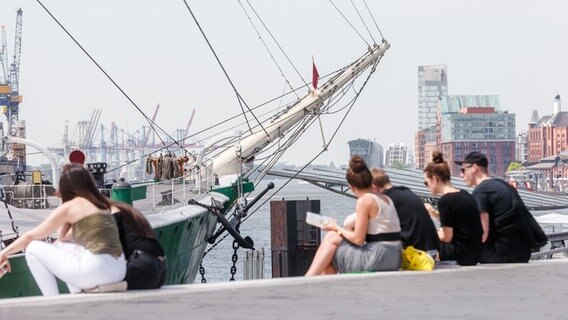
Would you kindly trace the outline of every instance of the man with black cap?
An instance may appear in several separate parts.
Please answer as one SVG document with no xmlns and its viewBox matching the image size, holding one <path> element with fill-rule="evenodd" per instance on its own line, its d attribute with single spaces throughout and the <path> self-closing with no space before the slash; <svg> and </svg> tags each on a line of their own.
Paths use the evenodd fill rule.
<svg viewBox="0 0 568 320">
<path fill-rule="evenodd" d="M 472 194 L 476 201 L 479 208 L 483 231 L 482 242 L 481 263 L 516 263 L 527 262 L 530 258 L 530 251 L 528 243 L 524 236 L 520 226 L 515 219 L 509 217 L 512 207 L 512 195 L 506 184 L 496 179 L 491 179 L 488 174 L 488 160 L 484 154 L 475 151 L 468 154 L 463 161 L 453 161 L 461 167 L 461 176 L 466 184 L 475 188 Z"/>
</svg>

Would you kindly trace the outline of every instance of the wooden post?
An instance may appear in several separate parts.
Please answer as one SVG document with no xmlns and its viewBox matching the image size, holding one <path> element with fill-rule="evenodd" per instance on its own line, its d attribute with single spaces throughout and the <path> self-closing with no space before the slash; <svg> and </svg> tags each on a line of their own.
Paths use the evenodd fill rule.
<svg viewBox="0 0 568 320">
<path fill-rule="evenodd" d="M 287 201 L 283 199 L 279 201 L 271 201 L 271 226 L 272 278 L 279 277 L 303 276 L 308 269 L 311 263 L 321 241 L 321 232 L 319 228 L 306 224 L 305 220 L 307 210 L 318 214 L 320 211 L 320 200 L 293 200 Z"/>
</svg>

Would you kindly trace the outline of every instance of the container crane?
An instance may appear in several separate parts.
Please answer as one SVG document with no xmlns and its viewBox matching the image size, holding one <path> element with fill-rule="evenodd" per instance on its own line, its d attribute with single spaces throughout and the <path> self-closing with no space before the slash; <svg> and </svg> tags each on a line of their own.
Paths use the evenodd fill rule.
<svg viewBox="0 0 568 320">
<path fill-rule="evenodd" d="M 20 65 L 21 49 L 22 27 L 22 20 L 23 12 L 21 8 L 17 12 L 16 26 L 15 33 L 14 51 L 12 64 L 10 65 L 9 82 L 11 89 L 8 113 L 9 131 L 10 136 L 16 136 L 16 121 L 18 121 L 19 111 L 19 104 L 23 101 L 22 97 L 19 93 L 19 79 Z"/>
<path fill-rule="evenodd" d="M 153 127 L 149 126 L 147 131 L 144 132 L 144 138 L 142 142 L 142 147 L 147 147 L 149 138 L 152 132 L 152 128 Z M 151 123 L 154 124 L 160 107 L 160 104 L 157 105 L 151 120 Z"/>
<path fill-rule="evenodd" d="M 25 126 L 23 121 L 19 121 L 19 104 L 24 100 L 19 92 L 19 79 L 21 51 L 23 11 L 20 7 L 17 12 L 15 31 L 14 48 L 13 59 L 8 68 L 8 58 L 5 32 L 5 28 L 2 28 L 1 35 L 2 37 L 0 45 L 0 61 L 3 79 L 0 83 L 0 111 L 6 115 L 8 127 L 8 136 L 20 138 L 25 138 Z M 19 163 L 25 167 L 26 159 L 25 145 L 21 144 L 7 144 L 8 152 L 7 157 L 9 160 L 13 157 L 17 158 Z"/>
</svg>

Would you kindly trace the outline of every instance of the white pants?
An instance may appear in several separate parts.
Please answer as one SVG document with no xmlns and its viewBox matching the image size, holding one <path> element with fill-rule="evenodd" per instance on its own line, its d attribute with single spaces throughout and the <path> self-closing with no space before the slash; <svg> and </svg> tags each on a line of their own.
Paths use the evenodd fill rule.
<svg viewBox="0 0 568 320">
<path fill-rule="evenodd" d="M 28 266 L 37 284 L 43 295 L 54 295 L 59 294 L 56 277 L 60 279 L 66 283 L 71 293 L 77 293 L 84 289 L 90 289 L 100 285 L 118 282 L 124 279 L 126 272 L 126 262 L 123 254 L 118 259 L 108 254 L 95 254 L 77 244 L 58 241 L 52 245 L 42 241 L 32 241 L 26 248 L 25 255 Z"/>
</svg>

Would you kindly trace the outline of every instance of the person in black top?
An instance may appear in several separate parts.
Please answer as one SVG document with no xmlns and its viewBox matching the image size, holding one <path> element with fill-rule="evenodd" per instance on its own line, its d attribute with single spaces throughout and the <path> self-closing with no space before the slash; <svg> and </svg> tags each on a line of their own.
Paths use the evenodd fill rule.
<svg viewBox="0 0 568 320">
<path fill-rule="evenodd" d="M 485 155 L 479 152 L 470 152 L 463 161 L 453 161 L 461 167 L 461 175 L 465 183 L 470 186 L 475 186 L 473 194 L 479 208 L 483 229 L 483 243 L 481 259 L 481 263 L 525 263 L 530 259 L 530 249 L 518 220 L 510 215 L 513 204 L 512 195 L 506 184 L 490 178 L 488 174 L 488 161 Z"/>
<path fill-rule="evenodd" d="M 438 234 L 441 242 L 440 255 L 440 260 L 456 260 L 459 265 L 475 265 L 479 262 L 481 251 L 482 226 L 479 214 L 479 210 L 473 197 L 466 191 L 453 187 L 450 181 L 451 177 L 448 164 L 444 161 L 442 153 L 435 151 L 433 154 L 433 159 L 424 170 L 424 183 L 433 195 L 442 195 L 438 202 L 438 212 L 429 204 L 425 204 L 426 208 L 433 217 L 440 219 L 441 228 L 439 229 Z"/>
<path fill-rule="evenodd" d="M 421 199 L 408 188 L 404 186 L 393 186 L 387 173 L 382 169 L 375 168 L 371 170 L 373 175 L 373 189 L 375 192 L 382 193 L 391 198 L 397 211 L 400 222 L 403 247 L 412 246 L 417 249 L 425 251 L 435 256 L 439 249 L 440 243 L 435 226 L 426 209 Z"/>
<path fill-rule="evenodd" d="M 112 212 L 118 227 L 119 235 L 122 246 L 127 262 L 126 280 L 128 285 L 128 289 L 155 289 L 160 287 L 164 284 L 166 275 L 166 267 L 165 254 L 163 248 L 155 237 L 154 232 L 146 218 L 138 211 L 132 207 L 124 203 L 112 201 Z"/>
</svg>

